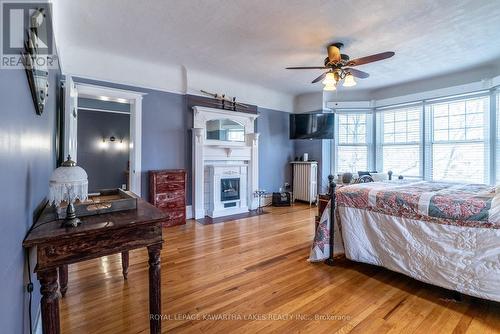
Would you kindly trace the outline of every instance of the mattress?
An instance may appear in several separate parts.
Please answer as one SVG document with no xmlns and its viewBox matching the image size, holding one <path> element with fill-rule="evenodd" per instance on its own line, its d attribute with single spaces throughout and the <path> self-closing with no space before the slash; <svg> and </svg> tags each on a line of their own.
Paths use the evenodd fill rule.
<svg viewBox="0 0 500 334">
<path fill-rule="evenodd" d="M 420 182 L 395 184 L 373 183 L 342 187 L 337 193 L 338 204 L 335 228 L 335 244 L 334 253 L 345 253 L 347 259 L 381 266 L 405 274 L 418 280 L 473 296 L 500 302 L 500 231 L 498 217 L 498 195 L 494 188 L 483 185 Z M 320 261 L 329 257 L 329 205 L 320 220 L 311 251 L 310 261 Z"/>
</svg>

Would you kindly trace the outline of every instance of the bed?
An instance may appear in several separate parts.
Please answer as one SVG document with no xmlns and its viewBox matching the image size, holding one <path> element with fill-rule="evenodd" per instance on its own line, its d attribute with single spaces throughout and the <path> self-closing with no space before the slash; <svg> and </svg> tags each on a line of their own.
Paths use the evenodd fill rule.
<svg viewBox="0 0 500 334">
<path fill-rule="evenodd" d="M 343 187 L 332 192 L 333 202 L 336 206 L 335 215 L 330 214 L 330 203 L 320 219 L 311 251 L 310 261 L 328 260 L 331 264 L 334 254 L 345 253 L 346 258 L 354 261 L 377 265 L 408 275 L 418 280 L 469 295 L 500 302 L 500 189 L 484 185 L 419 181 L 411 182 L 404 181 L 363 183 Z M 333 219 L 335 232 L 330 236 L 330 223 Z"/>
</svg>

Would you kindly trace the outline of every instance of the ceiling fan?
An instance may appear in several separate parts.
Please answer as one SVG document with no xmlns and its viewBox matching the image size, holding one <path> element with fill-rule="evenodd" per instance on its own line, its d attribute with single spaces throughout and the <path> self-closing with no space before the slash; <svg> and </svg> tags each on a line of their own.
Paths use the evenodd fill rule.
<svg viewBox="0 0 500 334">
<path fill-rule="evenodd" d="M 395 55 L 395 52 L 390 51 L 376 54 L 351 60 L 349 56 L 340 52 L 340 50 L 344 45 L 338 42 L 332 44 L 327 47 L 328 56 L 324 59 L 324 66 L 314 66 L 288 67 L 285 69 L 324 69 L 328 70 L 312 81 L 314 83 L 321 81 L 325 85 L 324 90 L 329 91 L 335 90 L 339 81 L 344 80 L 343 85 L 345 87 L 350 87 L 356 85 L 355 77 L 362 79 L 368 78 L 369 74 L 360 70 L 352 68 L 353 67 L 389 58 Z"/>
</svg>

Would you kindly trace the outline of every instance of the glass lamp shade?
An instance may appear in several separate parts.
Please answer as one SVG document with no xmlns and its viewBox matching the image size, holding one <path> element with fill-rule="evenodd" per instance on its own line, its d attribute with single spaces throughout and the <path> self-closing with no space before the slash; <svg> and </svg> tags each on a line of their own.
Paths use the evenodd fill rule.
<svg viewBox="0 0 500 334">
<path fill-rule="evenodd" d="M 343 86 L 346 87 L 351 87 L 356 85 L 356 82 L 353 75 L 349 73 L 350 74 L 347 74 L 344 80 Z"/>
<path fill-rule="evenodd" d="M 331 86 L 336 84 L 335 75 L 333 72 L 328 72 L 325 77 L 325 78 L 322 82 L 322 84 L 326 86 L 326 85 L 330 85 Z"/>
<path fill-rule="evenodd" d="M 333 84 L 328 83 L 330 84 L 326 84 L 323 89 L 325 91 L 334 91 L 336 90 L 336 86 L 334 82 Z"/>
<path fill-rule="evenodd" d="M 49 202 L 58 205 L 62 202 L 65 201 L 72 204 L 77 199 L 81 201 L 88 199 L 88 178 L 87 174 L 83 168 L 79 167 L 68 157 L 68 160 L 64 162 L 61 166 L 54 170 L 49 181 Z"/>
</svg>

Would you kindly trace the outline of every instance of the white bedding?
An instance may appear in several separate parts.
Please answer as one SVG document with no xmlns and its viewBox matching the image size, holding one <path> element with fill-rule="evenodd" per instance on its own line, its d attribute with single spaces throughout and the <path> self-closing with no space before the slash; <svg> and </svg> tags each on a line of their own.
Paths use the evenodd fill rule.
<svg viewBox="0 0 500 334">
<path fill-rule="evenodd" d="M 378 265 L 405 274 L 421 281 L 453 290 L 469 295 L 500 302 L 500 229 L 457 226 L 431 223 L 405 218 L 392 216 L 362 209 L 347 207 L 339 207 L 341 230 L 346 257 L 354 261 Z"/>
</svg>

